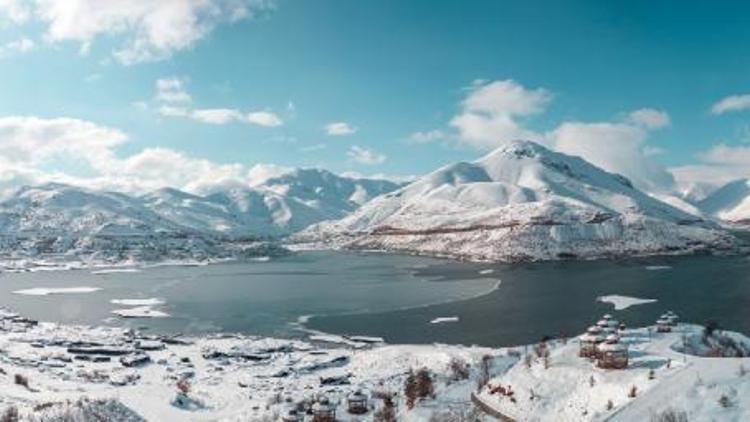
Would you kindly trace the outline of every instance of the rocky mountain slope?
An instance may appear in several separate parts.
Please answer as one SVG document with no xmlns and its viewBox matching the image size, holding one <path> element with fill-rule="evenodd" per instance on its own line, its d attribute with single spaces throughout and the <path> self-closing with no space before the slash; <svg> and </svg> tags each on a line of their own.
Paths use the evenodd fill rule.
<svg viewBox="0 0 750 422">
<path fill-rule="evenodd" d="M 662 202 L 635 189 L 626 178 L 605 171 L 579 158 L 554 152 L 532 142 L 517 141 L 504 145 L 476 162 L 462 162 L 444 167 L 400 189 L 376 198 L 342 220 L 317 224 L 296 236 L 302 240 L 322 240 L 336 246 L 394 250 L 471 259 L 504 261 L 552 259 L 564 257 L 597 257 L 617 255 L 695 252 L 699 250 L 735 248 L 736 240 L 716 225 Z"/>
</svg>

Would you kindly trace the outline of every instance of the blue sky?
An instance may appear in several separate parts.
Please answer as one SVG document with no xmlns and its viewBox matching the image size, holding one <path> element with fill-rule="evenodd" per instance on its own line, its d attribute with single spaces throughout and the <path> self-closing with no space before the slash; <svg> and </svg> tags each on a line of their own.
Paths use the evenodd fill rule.
<svg viewBox="0 0 750 422">
<path fill-rule="evenodd" d="M 685 6 L 682 2 L 525 1 L 521 2 L 472 1 L 210 0 L 213 9 L 201 9 L 203 2 L 184 0 L 183 7 L 155 6 L 144 0 L 127 2 L 0 0 L 0 46 L 0 117 L 15 118 L 0 126 L 0 152 L 28 157 L 11 163 L 20 181 L 43 179 L 54 173 L 81 178 L 107 179 L 144 168 L 126 159 L 160 147 L 192 165 L 184 170 L 210 168 L 229 179 L 260 162 L 286 166 L 320 166 L 339 172 L 398 175 L 419 174 L 456 160 L 475 158 L 510 137 L 527 136 L 564 152 L 580 154 L 608 170 L 622 172 L 649 189 L 674 189 L 695 182 L 719 183 L 750 174 L 750 96 L 750 37 L 750 6 L 732 3 Z M 96 155 L 55 146 L 40 160 L 17 144 L 27 137 L 70 130 L 70 121 L 53 130 L 37 128 L 61 116 L 107 129 L 97 136 L 126 138 L 116 142 L 91 138 Z M 158 81 L 191 99 L 159 99 Z M 72 143 L 90 134 L 79 127 L 69 136 L 48 141 Z M 159 182 L 188 186 L 171 168 Z M 639 122 L 631 112 L 647 109 L 657 121 Z M 327 134 L 326 126 L 337 123 L 343 135 Z M 207 124 L 205 109 L 223 112 Z M 677 176 L 677 185 L 663 175 L 668 170 Z M 527 109 L 507 105 L 529 101 Z M 728 96 L 730 107 L 715 107 Z M 139 185 L 130 179 L 117 184 Z M 239 164 L 240 170 L 220 166 Z"/>
</svg>

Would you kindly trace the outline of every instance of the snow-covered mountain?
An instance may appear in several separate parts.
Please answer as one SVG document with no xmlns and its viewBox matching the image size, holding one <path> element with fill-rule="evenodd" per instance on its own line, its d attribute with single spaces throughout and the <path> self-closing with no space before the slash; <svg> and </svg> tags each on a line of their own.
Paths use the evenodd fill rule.
<svg viewBox="0 0 750 422">
<path fill-rule="evenodd" d="M 462 162 L 444 167 L 400 189 L 374 199 L 341 221 L 319 223 L 297 236 L 304 240 L 325 240 L 344 247 L 385 249 L 475 259 L 502 260 L 552 259 L 563 257 L 594 257 L 630 254 L 679 253 L 711 248 L 734 248 L 736 240 L 716 225 L 662 202 L 635 189 L 626 178 L 605 171 L 579 158 L 554 152 L 532 142 L 518 141 L 506 144 L 476 162 Z"/>
<path fill-rule="evenodd" d="M 195 195 L 167 187 L 138 197 L 115 192 L 103 192 L 54 183 L 20 189 L 12 196 L 0 202 L 0 254 L 31 255 L 52 254 L 115 255 L 114 259 L 157 259 L 161 256 L 180 258 L 212 257 L 226 255 L 222 244 L 242 242 L 284 236 L 326 219 L 341 219 L 369 198 L 397 189 L 398 185 L 387 181 L 345 178 L 323 170 L 307 169 L 294 171 L 266 181 L 263 185 L 218 191 L 206 196 Z"/>
<path fill-rule="evenodd" d="M 698 207 L 706 214 L 726 222 L 742 224 L 750 224 L 750 179 L 741 179 L 729 183 L 714 192 L 706 198 L 699 202 Z"/>
</svg>

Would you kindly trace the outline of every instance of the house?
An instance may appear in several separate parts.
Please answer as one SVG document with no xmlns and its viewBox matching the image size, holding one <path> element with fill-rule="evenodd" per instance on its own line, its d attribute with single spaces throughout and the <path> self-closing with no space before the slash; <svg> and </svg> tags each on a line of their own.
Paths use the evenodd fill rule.
<svg viewBox="0 0 750 422">
<path fill-rule="evenodd" d="M 625 369 L 628 365 L 629 356 L 627 346 L 619 341 L 619 336 L 612 334 L 605 339 L 605 341 L 597 346 L 598 355 L 597 360 L 597 366 L 606 369 Z"/>
</svg>

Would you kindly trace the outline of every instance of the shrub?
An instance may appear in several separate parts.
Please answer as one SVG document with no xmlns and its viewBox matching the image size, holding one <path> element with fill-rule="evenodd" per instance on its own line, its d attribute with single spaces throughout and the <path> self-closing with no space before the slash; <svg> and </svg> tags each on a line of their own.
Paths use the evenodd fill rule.
<svg viewBox="0 0 750 422">
<path fill-rule="evenodd" d="M 484 355 L 482 358 L 480 363 L 479 376 L 477 380 L 477 391 L 481 390 L 482 387 L 488 383 L 491 375 L 492 360 L 493 360 L 492 356 L 488 355 Z"/>
<path fill-rule="evenodd" d="M 449 363 L 449 367 L 450 375 L 451 379 L 455 381 L 464 380 L 469 378 L 469 368 L 466 362 L 462 360 L 457 358 L 453 358 Z"/>
<path fill-rule="evenodd" d="M 18 422 L 20 419 L 18 409 L 14 406 L 10 406 L 4 410 L 0 416 L 0 422 Z"/>
<path fill-rule="evenodd" d="M 740 364 L 738 370 L 738 374 L 740 377 L 744 377 L 747 373 L 747 369 L 745 368 L 743 364 Z"/>
<path fill-rule="evenodd" d="M 588 382 L 589 382 L 590 387 L 592 388 L 594 387 L 596 383 L 595 379 L 593 375 L 591 375 Z"/>
<path fill-rule="evenodd" d="M 614 404 L 613 404 L 612 400 L 608 400 L 607 402 L 606 409 L 607 410 L 609 411 L 613 409 L 614 408 Z"/>
<path fill-rule="evenodd" d="M 632 385 L 629 390 L 628 393 L 628 397 L 631 398 L 635 398 L 637 395 L 637 387 L 634 385 Z"/>
<path fill-rule="evenodd" d="M 20 385 L 28 389 L 30 389 L 29 385 L 29 381 L 27 377 L 21 374 L 15 374 L 14 379 L 15 384 Z"/>
<path fill-rule="evenodd" d="M 413 408 L 417 400 L 426 398 L 434 395 L 434 388 L 433 381 L 428 370 L 425 367 L 414 373 L 412 370 L 405 381 L 404 390 L 404 394 L 406 398 L 406 404 L 409 409 Z"/>
<path fill-rule="evenodd" d="M 719 399 L 718 402 L 720 406 L 724 408 L 728 408 L 732 406 L 732 403 L 730 399 L 726 394 L 722 394 Z"/>
<path fill-rule="evenodd" d="M 674 408 L 669 408 L 659 413 L 651 416 L 651 422 L 688 422 L 688 417 L 686 412 L 673 409 Z"/>
<path fill-rule="evenodd" d="M 648 375 L 648 379 L 650 380 L 654 380 L 655 378 L 655 373 L 653 369 L 650 369 Z"/>
<path fill-rule="evenodd" d="M 372 393 L 373 398 L 382 400 L 382 405 L 373 415 L 373 422 L 395 422 L 396 420 L 395 405 L 393 399 L 393 393 L 386 391 L 376 391 Z"/>
</svg>

